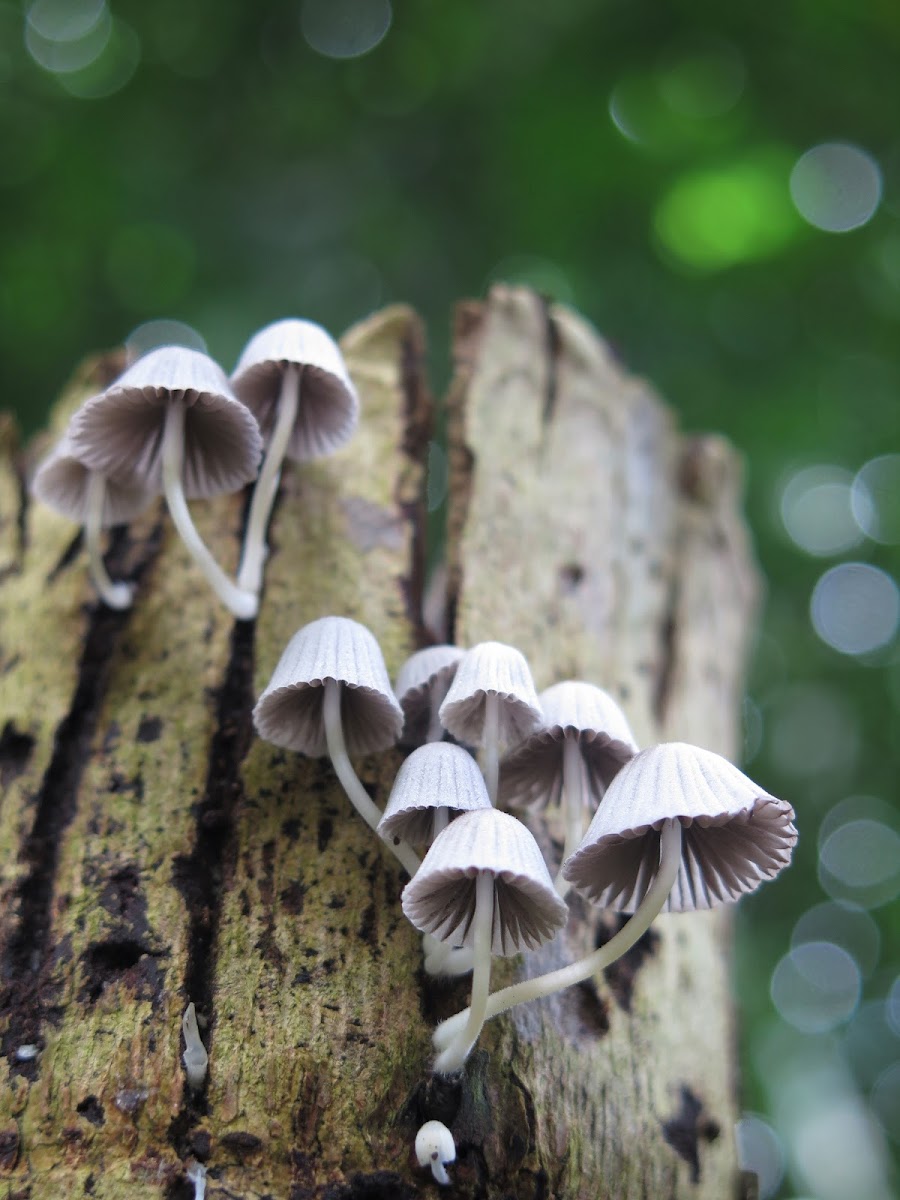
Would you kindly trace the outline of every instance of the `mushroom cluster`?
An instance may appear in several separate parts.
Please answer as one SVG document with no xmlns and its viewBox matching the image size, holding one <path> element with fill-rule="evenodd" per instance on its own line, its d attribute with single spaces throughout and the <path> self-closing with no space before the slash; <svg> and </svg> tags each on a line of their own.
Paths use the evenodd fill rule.
<svg viewBox="0 0 900 1200">
<path fill-rule="evenodd" d="M 448 1074 L 461 1071 L 486 1021 L 519 1003 L 539 999 L 592 976 L 626 953 L 661 911 L 690 912 L 737 900 L 788 865 L 796 838 L 791 805 L 768 794 L 723 757 L 696 746 L 669 742 L 640 750 L 623 712 L 606 692 L 584 681 L 563 681 L 537 695 L 527 662 L 518 649 L 492 641 L 467 649 L 440 645 L 417 652 L 401 668 L 393 692 L 377 642 L 368 630 L 347 618 L 325 616 L 294 635 L 253 711 L 257 731 L 275 744 L 315 756 L 329 754 L 348 798 L 411 876 L 400 897 L 404 914 L 423 935 L 424 968 L 431 974 L 472 974 L 470 1005 L 434 1030 L 434 1072 Z M 578 962 L 490 993 L 491 957 L 524 953 L 555 937 L 567 920 L 570 887 L 595 904 L 631 917 L 611 940 Z M 348 757 L 397 743 L 414 747 L 400 768 L 383 812 L 363 788 Z M 562 862 L 554 864 L 555 880 L 531 831 L 506 808 L 559 809 L 566 834 Z M 437 1182 L 450 1182 L 444 1164 L 453 1160 L 452 1136 L 428 1121 L 415 1142 L 420 1163 L 431 1165 Z M 421 863 L 412 847 L 428 847 Z"/>
<path fill-rule="evenodd" d="M 178 346 L 157 347 L 131 364 L 108 388 L 87 400 L 73 416 L 63 438 L 39 466 L 31 487 L 36 497 L 84 527 L 91 577 L 104 604 L 119 610 L 132 605 L 132 586 L 109 579 L 100 548 L 101 529 L 133 520 L 161 493 L 181 539 L 220 600 L 237 619 L 256 617 L 266 554 L 265 535 L 285 456 L 301 461 L 333 452 L 350 439 L 358 419 L 359 401 L 336 342 L 314 322 L 291 318 L 271 324 L 251 337 L 230 380 L 208 354 Z M 217 562 L 195 527 L 186 501 L 235 492 L 257 479 L 237 581 L 232 580 Z"/>
</svg>

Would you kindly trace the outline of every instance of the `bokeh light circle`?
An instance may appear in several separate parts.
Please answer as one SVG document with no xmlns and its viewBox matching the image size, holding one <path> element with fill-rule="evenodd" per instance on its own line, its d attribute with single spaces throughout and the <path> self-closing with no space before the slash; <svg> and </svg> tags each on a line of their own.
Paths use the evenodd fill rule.
<svg viewBox="0 0 900 1200">
<path fill-rule="evenodd" d="M 126 354 L 129 363 L 133 362 L 151 350 L 161 346 L 171 345 L 186 347 L 207 353 L 207 345 L 202 335 L 190 325 L 176 320 L 162 318 L 148 321 L 136 326 L 125 340 Z"/>
<path fill-rule="evenodd" d="M 866 654 L 885 646 L 895 635 L 900 617 L 900 593 L 893 578 L 882 570 L 867 563 L 851 562 L 834 567 L 821 576 L 814 588 L 810 606 L 811 621 L 816 632 L 824 642 L 839 652 L 850 655 Z"/>
<path fill-rule="evenodd" d="M 860 527 L 869 538 L 880 543 L 893 545 L 900 544 L 900 454 L 888 454 L 871 459 L 859 470 L 852 484 L 851 503 L 854 516 Z"/>
<path fill-rule="evenodd" d="M 390 0 L 304 0 L 301 9 L 300 22 L 303 35 L 312 49 L 326 57 L 336 59 L 357 58 L 373 50 L 385 37 L 391 25 L 392 11 Z"/>
<path fill-rule="evenodd" d="M 825 940 L 800 944 L 782 958 L 773 972 L 770 988 L 771 998 L 781 1017 L 795 1028 L 804 1033 L 823 1033 L 835 1028 L 851 1017 L 859 1001 L 861 984 L 859 968 L 853 958 L 841 947 Z"/>
<path fill-rule="evenodd" d="M 852 473 L 837 467 L 823 465 L 804 468 L 793 475 L 783 489 L 780 508 L 783 525 L 794 543 L 811 555 L 820 556 L 839 554 L 859 544 L 862 539 L 859 525 L 855 519 L 851 503 Z"/>
<path fill-rule="evenodd" d="M 790 177 L 790 192 L 796 208 L 808 223 L 826 232 L 845 232 L 865 224 L 874 214 L 880 201 L 882 186 L 880 169 L 873 157 L 857 146 L 844 143 L 825 143 L 810 149 L 797 160 Z"/>
<path fill-rule="evenodd" d="M 866 910 L 857 905 L 826 901 L 809 908 L 797 921 L 792 932 L 791 943 L 792 947 L 816 941 L 832 942 L 845 950 L 854 958 L 863 976 L 868 977 L 878 964 L 881 938 L 877 924 Z"/>
<path fill-rule="evenodd" d="M 893 984 L 887 998 L 886 1005 L 886 1016 L 888 1023 L 895 1034 L 900 1038 L 900 975 L 898 975 Z"/>
<path fill-rule="evenodd" d="M 759 1116 L 747 1113 L 734 1124 L 739 1166 L 743 1170 L 752 1172 L 757 1176 L 759 1200 L 767 1200 L 777 1192 L 784 1173 L 784 1153 L 780 1140 L 771 1126 Z"/>
<path fill-rule="evenodd" d="M 824 889 L 835 899 L 852 901 L 866 908 L 877 907 L 892 900 L 900 891 L 900 835 L 887 824 L 867 817 L 860 817 L 838 826 L 823 840 L 819 853 L 819 878 Z"/>
</svg>

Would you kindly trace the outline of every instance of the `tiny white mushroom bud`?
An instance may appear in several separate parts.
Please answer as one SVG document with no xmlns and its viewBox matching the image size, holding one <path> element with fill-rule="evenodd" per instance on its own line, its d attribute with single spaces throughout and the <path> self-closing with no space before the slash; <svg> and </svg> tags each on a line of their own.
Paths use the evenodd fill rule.
<svg viewBox="0 0 900 1200">
<path fill-rule="evenodd" d="M 202 1164 L 195 1162 L 185 1171 L 186 1178 L 194 1185 L 194 1195 L 193 1200 L 205 1200 L 206 1192 L 206 1188 L 207 1170 Z"/>
<path fill-rule="evenodd" d="M 436 1120 L 427 1121 L 418 1131 L 415 1140 L 415 1149 L 419 1166 L 430 1167 L 435 1181 L 444 1186 L 452 1182 L 444 1166 L 455 1161 L 456 1155 L 454 1139 L 449 1129 L 442 1123 Z"/>
<path fill-rule="evenodd" d="M 208 1054 L 200 1036 L 194 1002 L 188 1005 L 183 1017 L 182 1030 L 185 1042 L 185 1050 L 182 1056 L 189 1086 L 194 1090 L 199 1090 L 203 1085 L 206 1077 L 208 1065 Z"/>
</svg>

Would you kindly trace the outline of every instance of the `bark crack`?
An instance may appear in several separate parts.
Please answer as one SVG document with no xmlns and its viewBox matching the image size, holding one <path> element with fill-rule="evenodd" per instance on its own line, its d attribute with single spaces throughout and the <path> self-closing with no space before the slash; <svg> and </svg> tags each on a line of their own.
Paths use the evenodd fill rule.
<svg viewBox="0 0 900 1200">
<path fill-rule="evenodd" d="M 9 1021 L 2 1039 L 2 1052 L 8 1056 L 12 1070 L 31 1079 L 37 1075 L 36 1059 L 19 1063 L 14 1052 L 19 1045 L 38 1042 L 46 1008 L 51 962 L 49 958 L 53 896 L 62 839 L 77 810 L 80 784 L 105 696 L 119 639 L 129 620 L 130 610 L 117 612 L 97 603 L 89 616 L 75 690 L 67 713 L 56 729 L 52 754 L 36 796 L 34 822 L 21 850 L 28 871 L 15 892 L 18 911 L 15 927 L 0 956 L 3 986 L 0 995 L 0 1016 Z M 124 528 L 119 533 L 110 555 L 111 567 L 119 575 L 132 545 Z M 161 540 L 161 526 L 154 527 L 145 544 L 134 574 L 141 574 L 158 551 Z"/>
<path fill-rule="evenodd" d="M 253 736 L 252 721 L 255 623 L 237 621 L 232 630 L 229 659 L 217 699 L 215 732 L 210 745 L 204 794 L 197 807 L 194 845 L 190 855 L 177 858 L 173 867 L 174 882 L 184 898 L 188 913 L 188 944 L 184 988 L 185 999 L 194 1003 L 198 1012 L 214 1024 L 214 986 L 222 897 L 236 852 L 234 829 L 236 812 L 244 794 L 240 768 Z M 191 1130 L 206 1109 L 205 1090 L 192 1099 L 186 1089 L 181 1110 L 170 1125 L 169 1140 L 182 1158 L 191 1152 L 188 1141 Z"/>
</svg>

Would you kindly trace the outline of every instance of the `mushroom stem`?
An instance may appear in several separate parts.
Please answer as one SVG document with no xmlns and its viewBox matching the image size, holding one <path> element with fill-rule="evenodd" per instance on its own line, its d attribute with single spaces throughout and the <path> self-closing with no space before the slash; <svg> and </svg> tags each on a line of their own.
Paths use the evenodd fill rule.
<svg viewBox="0 0 900 1200">
<path fill-rule="evenodd" d="M 476 880 L 475 910 L 473 920 L 473 942 L 474 958 L 470 1004 L 464 1026 L 452 1043 L 437 1056 L 434 1066 L 435 1071 L 448 1074 L 460 1070 L 475 1044 L 485 1021 L 489 996 L 494 908 L 494 876 L 488 871 L 479 871 Z"/>
<path fill-rule="evenodd" d="M 447 688 L 446 684 L 437 677 L 431 681 L 429 688 L 430 718 L 426 739 L 426 743 L 442 742 L 444 735 L 444 729 L 441 723 L 439 713 L 440 706 L 446 696 Z"/>
<path fill-rule="evenodd" d="M 565 843 L 560 868 L 554 881 L 558 893 L 564 898 L 571 885 L 562 876 L 562 865 L 577 848 L 584 834 L 585 788 L 584 763 L 577 738 L 567 736 L 564 741 L 562 770 L 563 778 L 562 796 L 565 825 Z"/>
<path fill-rule="evenodd" d="M 91 578 L 104 603 L 114 610 L 124 610 L 132 606 L 132 587 L 124 582 L 113 582 L 107 572 L 103 560 L 100 544 L 102 521 L 106 490 L 106 478 L 101 472 L 90 472 L 88 476 L 84 530 Z"/>
<path fill-rule="evenodd" d="M 465 946 L 453 947 L 429 934 L 424 934 L 422 942 L 424 960 L 423 965 L 426 973 L 435 976 L 456 976 L 465 974 L 473 969 L 473 957 L 471 949 Z M 449 825 L 450 811 L 447 807 L 434 808 L 432 841 Z"/>
<path fill-rule="evenodd" d="M 646 931 L 664 906 L 681 866 L 682 827 L 677 818 L 664 821 L 661 831 L 659 869 L 640 904 L 627 924 L 605 944 L 584 958 L 557 970 L 504 988 L 489 997 L 484 1019 L 489 1019 L 520 1003 L 544 997 L 586 980 L 598 971 L 606 968 L 627 952 Z M 463 1028 L 467 1027 L 470 1010 L 464 1010 L 438 1024 L 432 1038 L 435 1049 L 446 1052 L 446 1048 L 455 1046 Z"/>
<path fill-rule="evenodd" d="M 283 375 L 274 428 L 254 489 L 245 536 L 242 558 L 237 578 L 237 587 L 258 594 L 261 588 L 264 565 L 268 554 L 266 531 L 280 480 L 281 470 L 287 447 L 298 414 L 301 372 L 296 364 L 288 364 Z"/>
<path fill-rule="evenodd" d="M 365 790 L 350 761 L 343 733 L 341 714 L 341 683 L 329 678 L 325 680 L 324 689 L 323 716 L 327 747 L 334 769 L 343 788 L 350 801 L 372 830 L 376 831 L 383 814 Z M 391 850 L 412 878 L 421 864 L 418 858 L 407 843 L 403 841 L 396 842 L 383 842 Z"/>
<path fill-rule="evenodd" d="M 499 699 L 496 693 L 488 692 L 485 697 L 485 706 L 483 740 L 483 772 L 488 793 L 492 805 L 496 807 L 497 803 L 499 776 L 499 718 L 500 714 Z"/>
<path fill-rule="evenodd" d="M 162 456 L 163 489 L 171 517 L 182 540 L 216 594 L 233 615 L 239 619 L 250 620 L 256 616 L 258 609 L 257 595 L 242 590 L 225 574 L 201 538 L 191 518 L 183 489 L 184 430 L 186 408 L 182 402 L 167 405 L 163 437 Z"/>
</svg>

